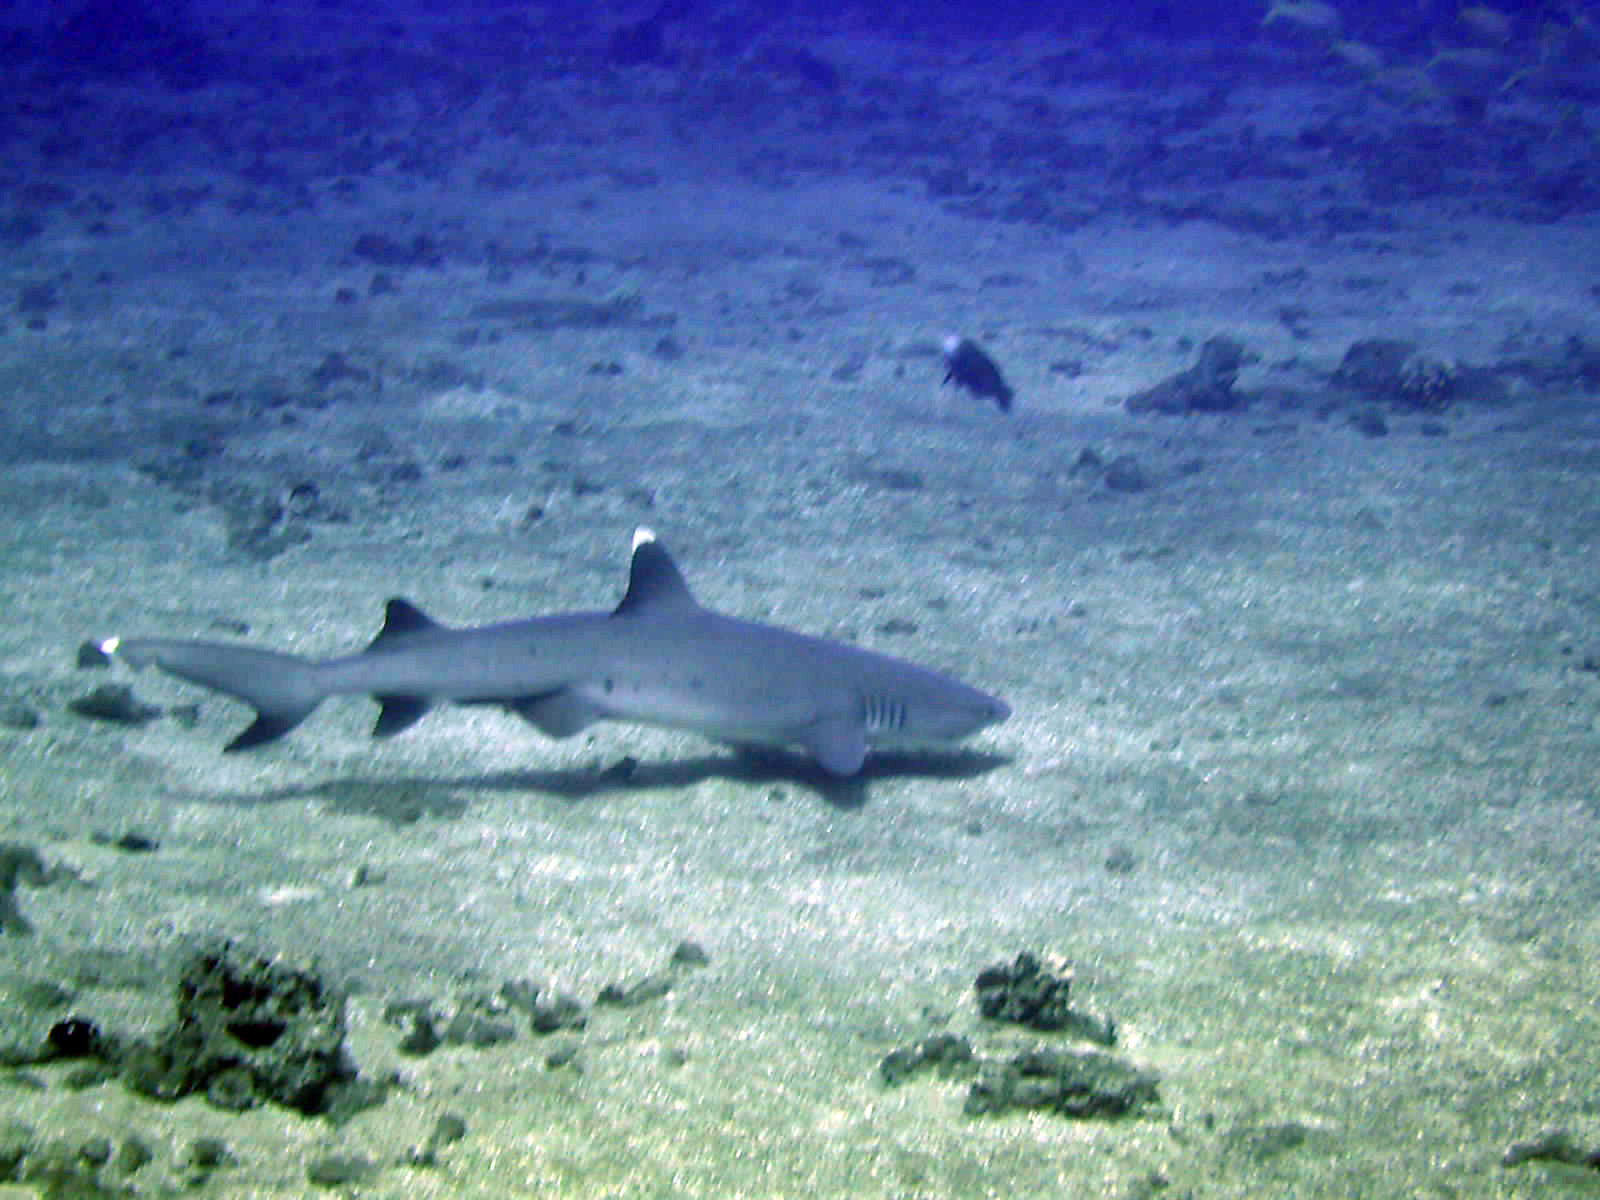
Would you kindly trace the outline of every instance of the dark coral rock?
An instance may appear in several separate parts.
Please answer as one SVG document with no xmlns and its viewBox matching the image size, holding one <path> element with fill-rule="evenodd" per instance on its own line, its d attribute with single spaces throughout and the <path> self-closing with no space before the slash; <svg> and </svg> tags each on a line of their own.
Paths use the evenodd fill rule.
<svg viewBox="0 0 1600 1200">
<path fill-rule="evenodd" d="M 1372 338 L 1360 340 L 1350 345 L 1332 376 L 1332 382 L 1337 386 L 1358 392 L 1370 398 L 1388 400 L 1400 392 L 1402 368 L 1418 349 L 1414 343 L 1393 339 Z"/>
<path fill-rule="evenodd" d="M 1061 1028 L 1069 1011 L 1070 974 L 1066 972 L 1046 972 L 1033 954 L 1022 952 L 1012 964 L 991 966 L 980 973 L 975 982 L 980 1013 L 988 1019 L 1018 1023 L 1045 1030 Z"/>
<path fill-rule="evenodd" d="M 697 942 L 689 939 L 681 942 L 675 947 L 670 959 L 670 966 L 696 968 L 709 965 L 710 959 L 708 952 Z"/>
<path fill-rule="evenodd" d="M 894 1087 L 927 1070 L 935 1070 L 944 1078 L 968 1077 L 977 1070 L 978 1064 L 971 1043 L 959 1035 L 945 1033 L 930 1036 L 914 1046 L 894 1050 L 880 1062 L 880 1076 L 886 1086 Z"/>
<path fill-rule="evenodd" d="M 312 385 L 318 389 L 326 389 L 337 384 L 345 382 L 362 385 L 370 385 L 376 382 L 373 372 L 354 364 L 344 353 L 335 351 L 327 353 L 310 374 L 309 378 Z"/>
<path fill-rule="evenodd" d="M 44 886 L 53 881 L 55 874 L 47 869 L 35 848 L 22 843 L 0 843 L 0 933 L 28 934 L 32 932 L 31 924 L 22 913 L 15 897 L 15 888 L 20 882 L 36 888 Z"/>
<path fill-rule="evenodd" d="M 133 1174 L 154 1159 L 154 1152 L 147 1143 L 136 1135 L 131 1135 L 125 1139 L 117 1150 L 113 1160 L 113 1167 L 124 1175 Z"/>
<path fill-rule="evenodd" d="M 511 1008 L 530 1014 L 536 1005 L 540 989 L 539 985 L 528 979 L 515 979 L 502 982 L 498 994 L 499 999 Z"/>
<path fill-rule="evenodd" d="M 319 1187 L 330 1188 L 353 1188 L 376 1177 L 380 1169 L 376 1163 L 360 1154 L 331 1154 L 319 1157 L 308 1164 L 306 1172 L 308 1182 Z"/>
<path fill-rule="evenodd" d="M 207 1102 L 216 1109 L 229 1112 L 243 1112 L 255 1107 L 257 1103 L 253 1076 L 246 1067 L 240 1066 L 221 1071 L 206 1083 L 205 1093 Z"/>
<path fill-rule="evenodd" d="M 672 987 L 672 980 L 664 975 L 654 974 L 627 983 L 615 982 L 604 986 L 595 1000 L 596 1006 L 635 1007 L 661 998 L 668 994 Z"/>
<path fill-rule="evenodd" d="M 444 1042 L 437 1029 L 436 1018 L 426 1000 L 406 1000 L 389 1004 L 382 1015 L 385 1023 L 400 1031 L 402 1035 L 397 1047 L 401 1054 L 423 1056 L 431 1053 Z"/>
<path fill-rule="evenodd" d="M 159 839 L 134 831 L 117 834 L 101 831 L 91 831 L 90 840 L 93 844 L 132 854 L 145 853 L 153 853 L 160 848 Z"/>
<path fill-rule="evenodd" d="M 1125 493 L 1136 493 L 1148 490 L 1151 486 L 1150 476 L 1138 459 L 1131 455 L 1120 455 L 1106 465 L 1103 477 L 1104 484 L 1110 490 Z"/>
<path fill-rule="evenodd" d="M 1352 414 L 1350 418 L 1350 426 L 1365 436 L 1374 438 L 1387 436 L 1389 429 L 1388 423 L 1383 413 L 1375 407 L 1367 406 Z"/>
<path fill-rule="evenodd" d="M 488 997 L 474 996 L 462 1001 L 444 1029 L 443 1038 L 449 1044 L 485 1048 L 515 1039 L 515 1026 L 507 1019 L 508 1007 Z"/>
<path fill-rule="evenodd" d="M 1042 1110 L 1073 1118 L 1112 1117 L 1126 1114 L 1158 1099 L 1158 1078 L 1116 1056 L 1099 1052 L 1080 1054 L 1050 1049 L 1038 1049 L 1021 1053 L 1006 1062 L 986 1065 L 981 1077 L 973 1084 L 963 1109 L 967 1116 L 996 1115 L 1015 1109 Z"/>
<path fill-rule="evenodd" d="M 1068 1032 L 1103 1045 L 1114 1045 L 1116 1037 L 1115 1024 L 1109 1019 L 1100 1019 L 1072 1008 L 1068 1002 L 1073 973 L 1065 964 L 1042 965 L 1034 955 L 1024 952 L 1018 955 L 1013 963 L 991 966 L 980 973 L 975 982 L 980 1013 L 988 1019 L 1018 1024 L 1044 1032 Z"/>
<path fill-rule="evenodd" d="M 582 1030 L 586 1025 L 586 1013 L 581 1002 L 568 995 L 557 994 L 545 1000 L 540 1000 L 534 1007 L 531 1014 L 531 1029 L 538 1034 L 548 1034 L 563 1030 Z"/>
<path fill-rule="evenodd" d="M 464 1119 L 453 1113 L 445 1113 L 439 1117 L 426 1142 L 413 1148 L 406 1157 L 407 1164 L 414 1167 L 430 1168 L 438 1165 L 441 1151 L 446 1147 L 462 1140 L 467 1135 L 467 1125 Z"/>
<path fill-rule="evenodd" d="M 80 1017 L 70 1017 L 53 1025 L 48 1032 L 47 1039 L 50 1047 L 59 1058 L 81 1058 L 99 1055 L 102 1045 L 101 1033 L 94 1022 Z"/>
<path fill-rule="evenodd" d="M 475 993 L 464 996 L 440 1013 L 427 1000 L 411 999 L 391 1003 L 384 1011 L 384 1022 L 402 1033 L 398 1048 L 402 1054 L 423 1056 L 446 1044 L 486 1048 L 516 1039 L 515 1025 L 511 1019 L 513 1010 L 522 1006 L 502 989 L 498 996 Z"/>
<path fill-rule="evenodd" d="M 29 1153 L 35 1143 L 35 1133 L 31 1127 L 19 1121 L 12 1120 L 0 1127 L 0 1179 L 7 1180 L 14 1179 L 18 1169 Z"/>
<path fill-rule="evenodd" d="M 1531 1162 L 1551 1162 L 1600 1170 L 1600 1147 L 1583 1142 L 1570 1132 L 1560 1128 L 1551 1128 L 1542 1131 L 1533 1139 L 1512 1144 L 1504 1153 L 1501 1160 L 1503 1166 L 1512 1167 Z"/>
<path fill-rule="evenodd" d="M 1232 339 L 1220 336 L 1207 340 L 1202 346 L 1196 365 L 1126 399 L 1125 405 L 1129 412 L 1157 412 L 1172 415 L 1201 411 L 1218 412 L 1237 410 L 1245 407 L 1246 397 L 1233 389 L 1239 369 L 1259 358 Z"/>
<path fill-rule="evenodd" d="M 1238 370 L 1258 358 L 1237 342 L 1225 337 L 1214 337 L 1203 343 L 1197 365 L 1185 374 L 1191 385 L 1189 408 L 1194 411 L 1226 411 L 1243 406 L 1243 398 L 1233 390 Z"/>
<path fill-rule="evenodd" d="M 918 1074 L 924 1065 L 920 1047 L 915 1046 L 900 1048 L 892 1051 L 881 1060 L 879 1066 L 880 1076 L 885 1086 L 896 1087 Z"/>
<path fill-rule="evenodd" d="M 1461 392 L 1461 370 L 1454 364 L 1420 354 L 1413 354 L 1401 365 L 1398 390 L 1394 399 L 1395 407 L 1411 411 L 1434 413 L 1442 412 L 1451 407 Z"/>
<path fill-rule="evenodd" d="M 237 1160 L 223 1140 L 215 1137 L 198 1137 L 190 1143 L 184 1156 L 187 1165 L 200 1172 L 208 1172 L 218 1168 L 235 1164 Z"/>
<path fill-rule="evenodd" d="M 1418 351 L 1413 343 L 1401 340 L 1374 338 L 1351 343 L 1330 379 L 1335 387 L 1373 404 L 1403 412 L 1441 413 L 1464 399 L 1501 404 L 1507 394 L 1504 383 L 1493 369 L 1476 368 L 1438 359 Z"/>
<path fill-rule="evenodd" d="M 178 985 L 176 1023 L 154 1042 L 134 1046 L 123 1056 L 124 1079 L 133 1090 L 160 1099 L 178 1099 L 198 1091 L 231 1111 L 267 1100 L 312 1115 L 330 1110 L 340 1091 L 356 1084 L 356 1073 L 342 1046 L 345 1030 L 343 997 L 314 973 L 246 953 L 228 944 L 197 953 L 185 967 Z"/>
</svg>

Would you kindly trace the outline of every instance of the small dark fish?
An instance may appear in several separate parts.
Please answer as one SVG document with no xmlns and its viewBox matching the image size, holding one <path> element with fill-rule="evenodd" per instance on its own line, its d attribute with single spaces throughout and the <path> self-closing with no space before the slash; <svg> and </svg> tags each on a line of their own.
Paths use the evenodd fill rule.
<svg viewBox="0 0 1600 1200">
<path fill-rule="evenodd" d="M 1002 411 L 1010 412 L 1015 391 L 1006 383 L 995 361 L 972 340 L 951 335 L 944 342 L 942 348 L 947 371 L 943 383 L 953 382 L 976 396 L 992 398 Z"/>
</svg>

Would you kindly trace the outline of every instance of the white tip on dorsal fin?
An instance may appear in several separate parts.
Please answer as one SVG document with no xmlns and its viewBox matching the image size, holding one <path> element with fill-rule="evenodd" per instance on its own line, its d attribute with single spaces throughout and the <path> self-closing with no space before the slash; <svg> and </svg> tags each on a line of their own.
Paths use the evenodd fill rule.
<svg viewBox="0 0 1600 1200">
<path fill-rule="evenodd" d="M 120 646 L 122 639 L 118 636 L 113 636 L 103 640 L 98 647 L 101 653 L 109 657 L 115 656 Z"/>
<path fill-rule="evenodd" d="M 668 552 L 657 540 L 652 530 L 641 526 L 634 534 L 628 589 L 612 615 L 620 616 L 637 615 L 643 612 L 691 611 L 698 607 L 681 575 Z"/>
</svg>

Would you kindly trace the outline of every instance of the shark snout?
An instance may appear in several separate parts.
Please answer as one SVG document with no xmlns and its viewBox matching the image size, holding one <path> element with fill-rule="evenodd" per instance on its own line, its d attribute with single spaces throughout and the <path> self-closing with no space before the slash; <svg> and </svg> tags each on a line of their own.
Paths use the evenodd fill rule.
<svg viewBox="0 0 1600 1200">
<path fill-rule="evenodd" d="M 995 697 L 988 697 L 984 713 L 979 728 L 1001 723 L 1008 719 L 1012 713 L 1011 707 L 1005 702 Z"/>
<path fill-rule="evenodd" d="M 981 729 L 1004 722 L 1012 713 L 1011 707 L 1004 701 L 992 696 L 982 695 L 980 700 L 975 703 L 970 713 L 970 726 L 966 732 L 975 732 Z"/>
<path fill-rule="evenodd" d="M 915 738 L 939 741 L 955 741 L 1006 720 L 1011 714 L 1011 707 L 1001 699 L 961 685 L 961 695 L 942 695 L 937 702 L 925 704 L 907 726 L 907 733 Z"/>
</svg>

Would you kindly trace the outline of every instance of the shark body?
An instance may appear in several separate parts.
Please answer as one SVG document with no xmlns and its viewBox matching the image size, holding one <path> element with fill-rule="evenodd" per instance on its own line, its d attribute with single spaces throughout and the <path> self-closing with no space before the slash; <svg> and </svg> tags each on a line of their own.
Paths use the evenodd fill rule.
<svg viewBox="0 0 1600 1200">
<path fill-rule="evenodd" d="M 330 695 L 370 693 L 382 704 L 373 735 L 385 738 L 408 728 L 439 702 L 500 705 L 555 738 L 570 736 L 603 719 L 683 729 L 737 745 L 800 746 L 831 774 L 846 776 L 859 772 L 870 747 L 950 743 L 1010 716 L 1005 702 L 944 675 L 887 655 L 721 614 L 697 604 L 669 553 L 644 529 L 635 537 L 628 589 L 615 611 L 569 613 L 469 628 L 446 628 L 403 599 L 389 600 L 384 627 L 363 653 L 321 661 L 231 644 L 169 639 L 112 639 L 103 646 L 137 668 L 152 665 L 176 677 L 223 692 L 254 707 L 257 719 L 225 748 L 234 752 L 269 743 L 293 729 Z"/>
</svg>

